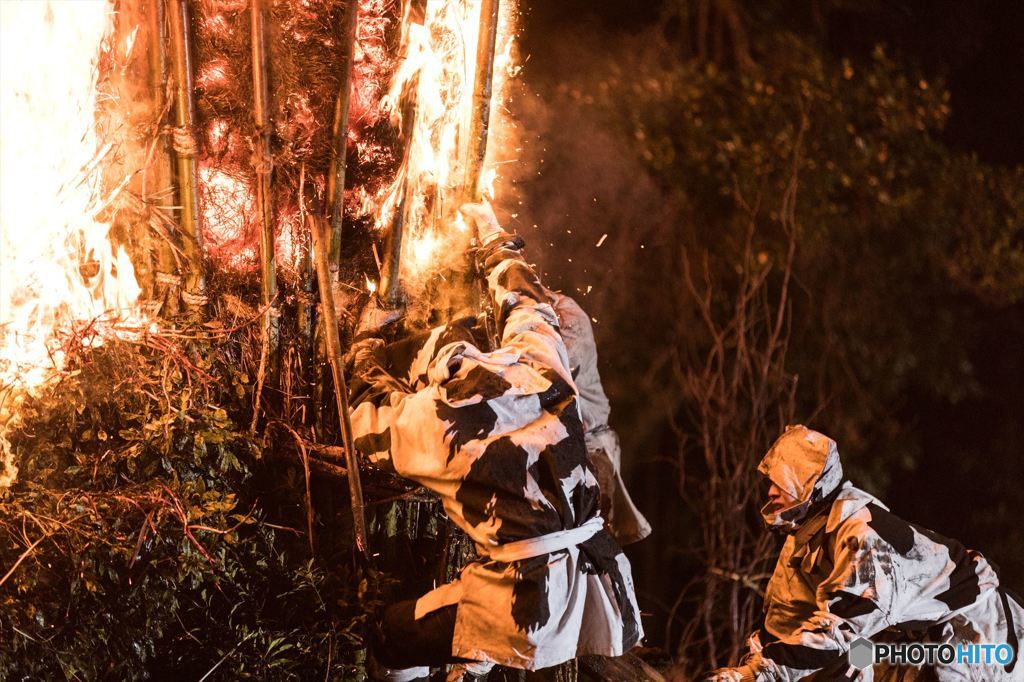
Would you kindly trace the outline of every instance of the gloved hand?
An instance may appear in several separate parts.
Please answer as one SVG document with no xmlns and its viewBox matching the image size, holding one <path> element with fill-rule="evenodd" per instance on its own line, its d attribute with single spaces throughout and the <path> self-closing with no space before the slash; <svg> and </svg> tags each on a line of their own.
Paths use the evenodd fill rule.
<svg viewBox="0 0 1024 682">
<path fill-rule="evenodd" d="M 471 258 L 479 272 L 488 273 L 490 269 L 506 258 L 517 257 L 525 244 L 518 235 L 510 234 L 502 230 L 489 203 L 479 204 L 464 204 L 460 209 L 465 216 L 477 226 L 479 237 L 479 243 L 475 249 L 471 251 Z"/>
<path fill-rule="evenodd" d="M 702 682 L 755 682 L 756 676 L 753 670 L 748 665 L 736 668 L 723 668 L 717 669 L 708 673 L 702 678 Z"/>
<path fill-rule="evenodd" d="M 380 306 L 376 299 L 371 299 L 361 312 L 355 331 L 354 338 L 358 341 L 374 336 L 379 336 L 384 328 L 400 320 L 405 312 L 401 309 L 387 309 Z"/>
<path fill-rule="evenodd" d="M 484 201 L 480 203 L 469 203 L 461 205 L 460 210 L 465 217 L 471 228 L 475 226 L 481 246 L 485 246 L 502 234 L 502 229 L 489 202 Z"/>
<path fill-rule="evenodd" d="M 368 370 L 376 364 L 374 357 L 376 351 L 384 346 L 384 340 L 371 336 L 354 342 L 344 358 L 346 372 L 351 376 L 367 379 Z"/>
</svg>

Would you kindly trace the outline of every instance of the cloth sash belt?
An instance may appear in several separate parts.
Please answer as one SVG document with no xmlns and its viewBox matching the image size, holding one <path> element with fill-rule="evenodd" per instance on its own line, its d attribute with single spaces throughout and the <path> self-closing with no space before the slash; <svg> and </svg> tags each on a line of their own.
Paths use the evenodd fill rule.
<svg viewBox="0 0 1024 682">
<path fill-rule="evenodd" d="M 516 541 L 489 548 L 477 546 L 482 557 L 476 561 L 495 561 L 509 563 L 567 549 L 587 542 L 603 530 L 605 520 L 598 515 L 576 528 L 550 533 L 539 537 Z M 438 587 L 418 599 L 415 606 L 414 617 L 417 620 L 439 608 L 457 603 L 462 599 L 463 589 L 462 580 L 456 580 Z M 598 565 L 603 565 L 607 562 L 601 561 Z"/>
<path fill-rule="evenodd" d="M 584 543 L 604 528 L 604 521 L 601 515 L 597 515 L 578 527 L 551 533 L 538 537 L 507 543 L 494 547 L 486 548 L 486 559 L 509 563 L 567 549 Z"/>
</svg>

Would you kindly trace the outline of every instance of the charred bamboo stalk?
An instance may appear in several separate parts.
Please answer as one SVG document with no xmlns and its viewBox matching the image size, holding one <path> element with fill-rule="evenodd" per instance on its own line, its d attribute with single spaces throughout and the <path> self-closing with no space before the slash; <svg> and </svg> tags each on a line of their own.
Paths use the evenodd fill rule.
<svg viewBox="0 0 1024 682">
<path fill-rule="evenodd" d="M 319 286 L 321 311 L 325 343 L 333 381 L 335 401 L 345 454 L 356 547 L 365 559 L 369 557 L 365 511 L 358 457 L 354 446 L 347 393 L 337 315 L 332 289 L 332 278 L 327 250 L 329 235 L 324 233 L 325 222 L 312 212 L 307 215 L 307 221 L 310 231 L 314 262 Z"/>
<path fill-rule="evenodd" d="M 180 223 L 182 235 L 182 250 L 187 261 L 188 271 L 185 276 L 182 298 L 191 309 L 201 309 L 206 303 L 203 269 L 201 233 L 199 210 L 199 192 L 198 171 L 196 158 L 197 152 L 194 130 L 196 120 L 193 73 L 193 44 L 189 0 L 169 0 L 168 13 L 172 47 L 172 62 L 175 90 L 175 125 L 173 143 L 176 159 L 176 171 L 178 202 L 180 206 Z"/>
<path fill-rule="evenodd" d="M 166 41 L 166 0 L 150 0 L 146 8 L 148 35 L 149 79 L 154 110 L 160 113 L 158 140 L 153 160 L 147 171 L 147 183 L 156 190 L 151 193 L 159 198 L 172 185 L 171 148 L 168 143 L 163 129 L 166 122 L 164 115 L 168 88 Z M 181 281 L 173 246 L 167 239 L 161 238 L 157 250 L 158 275 L 157 280 L 161 308 L 168 316 L 178 313 L 180 301 L 178 291 Z M 151 204 L 150 210 L 161 214 L 164 209 Z M 149 195 L 142 198 L 149 203 Z"/>
<path fill-rule="evenodd" d="M 278 312 L 275 305 L 277 291 L 273 229 L 273 202 L 271 192 L 272 159 L 270 147 L 271 131 L 269 108 L 269 63 L 266 32 L 266 0 L 253 0 L 251 7 L 251 32 L 253 79 L 253 112 L 257 138 L 254 157 L 256 177 L 256 203 L 260 218 L 261 300 L 264 309 L 262 324 L 264 343 L 264 353 L 271 357 L 275 356 L 278 343 Z"/>
<path fill-rule="evenodd" d="M 405 143 L 403 165 L 404 178 L 401 197 L 393 220 L 385 241 L 379 293 L 381 299 L 387 308 L 396 308 L 401 305 L 401 292 L 400 283 L 401 259 L 405 227 L 411 218 L 409 196 L 412 189 L 409 171 L 417 108 L 416 96 L 418 91 L 419 79 L 418 75 L 412 78 L 405 93 L 402 106 L 403 136 Z"/>
<path fill-rule="evenodd" d="M 401 305 L 400 273 L 404 228 L 408 218 L 407 213 L 408 182 L 407 178 L 402 191 L 402 197 L 396 210 L 395 216 L 385 240 L 383 261 L 381 271 L 381 277 L 378 296 L 387 308 L 394 309 Z"/>
<path fill-rule="evenodd" d="M 481 0 L 480 20 L 471 111 L 467 127 L 466 144 L 463 160 L 465 171 L 465 182 L 463 196 L 470 201 L 479 201 L 482 197 L 480 182 L 487 149 L 492 91 L 494 62 L 499 14 L 499 0 Z"/>
<path fill-rule="evenodd" d="M 386 306 L 392 308 L 398 307 L 401 303 L 400 277 L 401 267 L 401 259 L 405 228 L 410 218 L 410 163 L 417 110 L 417 101 L 419 86 L 419 75 L 415 74 L 409 82 L 403 95 L 401 117 L 403 130 L 402 135 L 404 142 L 404 157 L 402 167 L 405 174 L 401 198 L 385 243 L 379 295 Z M 426 18 L 427 0 L 410 0 L 408 22 L 423 25 Z"/>
<path fill-rule="evenodd" d="M 342 49 L 339 55 L 339 87 L 336 99 L 332 135 L 332 158 L 327 187 L 328 202 L 326 206 L 331 229 L 329 251 L 329 263 L 336 277 L 340 269 L 341 253 L 341 241 L 344 212 L 344 193 L 347 168 L 347 153 L 348 121 L 351 97 L 358 9 L 358 1 L 348 0 L 343 17 L 342 33 L 343 37 Z"/>
<path fill-rule="evenodd" d="M 465 200 L 475 202 L 482 199 L 481 179 L 487 148 L 492 90 L 494 61 L 499 13 L 499 0 L 481 0 L 480 19 L 472 104 L 464 139 L 466 143 L 463 159 L 465 172 L 462 196 Z M 482 273 L 476 273 L 478 308 L 482 310 L 485 330 L 492 349 L 501 344 L 490 300 L 487 283 Z M 474 234 L 474 242 L 479 243 L 479 234 Z"/>
</svg>

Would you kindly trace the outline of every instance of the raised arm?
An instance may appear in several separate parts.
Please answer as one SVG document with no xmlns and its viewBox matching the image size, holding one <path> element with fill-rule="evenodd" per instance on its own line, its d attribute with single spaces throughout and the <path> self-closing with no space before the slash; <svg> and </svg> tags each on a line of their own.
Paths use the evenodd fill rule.
<svg viewBox="0 0 1024 682">
<path fill-rule="evenodd" d="M 518 352 L 521 360 L 541 372 L 551 380 L 557 375 L 559 383 L 572 388 L 571 370 L 564 342 L 558 330 L 559 321 L 552 300 L 533 269 L 525 260 L 522 254 L 524 243 L 519 237 L 502 231 L 488 204 L 470 204 L 462 207 L 463 213 L 477 224 L 482 244 L 477 256 L 479 266 L 486 277 L 502 348 Z"/>
<path fill-rule="evenodd" d="M 427 384 L 409 385 L 383 371 L 375 358 L 381 351 L 365 342 L 355 353 L 359 364 L 352 373 L 364 380 L 357 395 L 353 385 L 353 429 L 358 450 L 376 464 L 391 465 L 399 474 L 422 480 L 440 480 L 455 474 L 446 471 L 456 450 L 473 440 L 489 437 L 493 429 L 511 430 L 515 419 L 535 418 L 523 402 L 530 396 L 539 396 L 541 407 L 550 409 L 575 395 L 565 347 L 557 329 L 557 317 L 538 278 L 521 256 L 522 240 L 501 231 L 486 203 L 463 206 L 464 214 L 479 225 L 483 244 L 476 255 L 487 280 L 500 331 L 502 348 L 484 354 L 467 339 L 436 346 L 424 375 Z"/>
</svg>

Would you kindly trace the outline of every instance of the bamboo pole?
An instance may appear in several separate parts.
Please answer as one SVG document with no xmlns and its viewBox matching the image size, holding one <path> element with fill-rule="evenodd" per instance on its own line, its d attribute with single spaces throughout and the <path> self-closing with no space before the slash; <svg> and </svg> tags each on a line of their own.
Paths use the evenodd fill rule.
<svg viewBox="0 0 1024 682">
<path fill-rule="evenodd" d="M 351 98 L 358 20 L 358 0 L 348 0 L 341 21 L 343 39 L 338 58 L 339 85 L 336 97 L 332 135 L 332 157 L 327 179 L 327 199 L 324 204 L 325 220 L 329 222 L 331 231 L 328 252 L 329 265 L 332 277 L 332 287 L 337 286 L 340 276 L 342 231 L 344 219 L 344 194 L 347 166 L 348 122 Z M 315 403 L 319 406 L 325 403 L 324 387 L 325 379 L 322 369 L 328 362 L 323 335 L 322 318 L 316 324 L 317 377 L 314 389 Z M 318 407 L 315 411 L 317 431 L 324 432 L 324 412 Z"/>
<path fill-rule="evenodd" d="M 466 128 L 466 146 L 463 158 L 465 173 L 461 197 L 468 201 L 475 202 L 482 200 L 482 193 L 480 187 L 481 177 L 487 149 L 497 28 L 499 17 L 499 0 L 481 0 L 480 20 L 471 111 Z M 483 312 L 485 331 L 492 350 L 500 345 L 500 338 L 490 300 L 488 286 L 482 272 L 476 272 L 478 306 Z M 479 244 L 479 235 L 474 224 L 474 242 Z"/>
<path fill-rule="evenodd" d="M 347 165 L 348 124 L 355 54 L 356 32 L 358 21 L 358 0 L 348 0 L 341 21 L 342 43 L 338 58 L 339 85 L 336 97 L 332 133 L 332 151 L 331 164 L 328 172 L 325 208 L 325 219 L 329 222 L 331 230 L 328 254 L 333 286 L 337 284 L 340 278 L 342 229 L 344 220 L 344 194 Z M 324 375 L 321 370 L 327 362 L 322 330 L 318 323 L 315 327 L 317 363 L 314 396 L 316 406 L 324 403 Z M 323 432 L 323 412 L 318 408 L 314 411 L 316 428 Z M 315 269 L 310 259 L 311 276 L 308 283 L 312 292 Z"/>
<path fill-rule="evenodd" d="M 271 129 L 269 110 L 269 64 L 266 33 L 266 0 L 253 0 L 251 7 L 251 29 L 253 84 L 253 112 L 257 138 L 254 163 L 256 175 L 256 203 L 260 217 L 261 300 L 264 309 L 262 327 L 264 343 L 264 361 L 276 354 L 279 328 L 278 312 L 274 303 L 277 294 L 273 228 L 273 199 L 271 193 L 272 160 L 270 147 Z"/>
<path fill-rule="evenodd" d="M 327 217 L 330 223 L 329 263 L 336 279 L 340 270 L 341 254 L 341 240 L 344 215 L 344 195 L 347 161 L 348 124 L 353 74 L 358 8 L 358 0 L 348 0 L 342 20 L 342 47 L 339 57 L 339 87 L 336 99 L 332 135 L 332 158 L 327 187 Z"/>
<path fill-rule="evenodd" d="M 148 20 L 149 73 L 151 93 L 154 109 L 160 113 L 158 139 L 154 159 L 147 171 L 147 184 L 150 179 L 157 189 L 152 194 L 160 197 L 172 184 L 172 170 L 171 149 L 163 129 L 166 122 L 164 109 L 168 91 L 168 80 L 166 42 L 167 37 L 166 24 L 167 15 L 165 0 L 151 0 L 146 13 Z M 180 278 L 173 245 L 167 239 L 161 239 L 157 254 L 158 272 L 157 277 L 158 289 L 163 312 L 171 316 L 178 312 L 180 304 L 178 293 Z M 151 205 L 149 210 L 162 213 L 163 209 Z M 143 200 L 148 201 L 149 197 L 144 195 Z"/>
<path fill-rule="evenodd" d="M 402 118 L 405 142 L 404 155 L 402 167 L 404 174 L 400 200 L 391 226 L 385 240 L 380 285 L 378 289 L 380 298 L 388 308 L 397 308 L 401 303 L 400 275 L 401 269 L 401 259 L 405 227 L 411 218 L 409 196 L 412 189 L 409 174 L 411 155 L 417 110 L 417 97 L 419 81 L 419 75 L 412 78 L 403 97 Z"/>
<path fill-rule="evenodd" d="M 402 96 L 402 119 L 404 144 L 403 171 L 404 175 L 401 198 L 385 242 L 379 294 L 386 307 L 395 308 L 401 305 L 400 275 L 401 271 L 401 258 L 405 226 L 409 223 L 411 206 L 409 201 L 410 185 L 409 171 L 418 105 L 419 77 L 418 73 L 411 78 Z M 408 10 L 408 23 L 425 24 L 428 0 L 411 0 Z"/>
<path fill-rule="evenodd" d="M 357 27 L 358 1 L 349 0 L 343 19 L 343 44 L 340 56 L 340 75 L 333 129 L 333 153 L 323 217 L 318 216 L 314 210 L 305 215 L 310 230 L 312 258 L 319 288 L 321 312 L 319 328 L 323 346 L 321 352 L 325 353 L 330 367 L 337 415 L 344 448 L 356 547 L 364 560 L 369 558 L 368 536 L 358 456 L 354 446 L 349 411 L 347 382 L 344 371 L 337 311 L 335 305 L 334 288 L 338 280 L 341 260 L 341 238 L 344 215 L 344 195 L 349 112 L 352 89 L 352 77 Z M 318 381 L 317 394 L 322 399 L 322 382 Z"/>
<path fill-rule="evenodd" d="M 314 262 L 319 286 L 324 335 L 333 380 L 334 394 L 345 454 L 356 546 L 364 559 L 369 557 L 365 513 L 358 457 L 354 445 L 349 414 L 346 377 L 344 371 L 336 308 L 332 291 L 332 279 L 327 250 L 329 235 L 323 233 L 325 222 L 311 211 L 307 216 L 311 238 Z"/>
<path fill-rule="evenodd" d="M 199 188 L 196 154 L 196 144 L 193 134 L 196 119 L 194 95 L 191 16 L 188 0 L 170 0 L 168 13 L 172 46 L 172 64 L 175 87 L 175 128 L 173 142 L 176 159 L 178 202 L 180 209 L 180 223 L 182 234 L 182 249 L 188 265 L 182 297 L 192 310 L 201 309 L 205 303 L 205 282 L 203 274 L 202 249 L 198 196 Z"/>
<path fill-rule="evenodd" d="M 480 21 L 472 102 L 472 107 L 467 128 L 466 147 L 463 159 L 465 171 L 465 183 L 462 195 L 470 201 L 479 201 L 482 197 L 480 184 L 483 166 L 486 156 L 489 128 L 494 62 L 499 11 L 499 0 L 481 0 Z"/>
<path fill-rule="evenodd" d="M 408 220 L 407 201 L 409 187 L 406 179 L 402 197 L 397 208 L 395 216 L 385 240 L 380 284 L 378 288 L 378 295 L 386 307 L 393 309 L 401 305 L 400 270 L 404 228 Z"/>
</svg>

